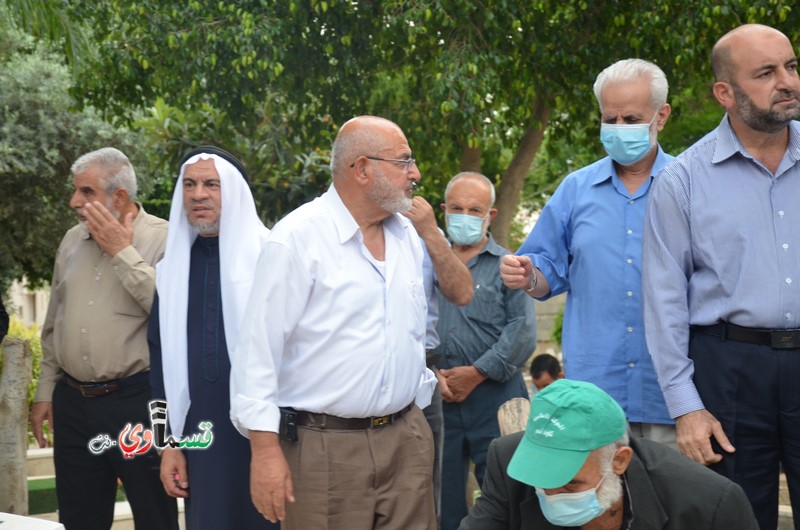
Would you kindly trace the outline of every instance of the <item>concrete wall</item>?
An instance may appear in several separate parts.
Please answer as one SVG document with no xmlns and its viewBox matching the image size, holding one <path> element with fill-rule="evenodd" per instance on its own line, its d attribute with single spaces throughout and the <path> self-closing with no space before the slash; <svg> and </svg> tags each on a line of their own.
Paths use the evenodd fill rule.
<svg viewBox="0 0 800 530">
<path fill-rule="evenodd" d="M 15 281 L 12 285 L 7 294 L 6 303 L 6 308 L 9 313 L 17 316 L 25 326 L 36 324 L 40 329 L 44 322 L 49 301 L 50 289 L 46 287 L 38 290 L 32 291 L 23 283 Z"/>
</svg>

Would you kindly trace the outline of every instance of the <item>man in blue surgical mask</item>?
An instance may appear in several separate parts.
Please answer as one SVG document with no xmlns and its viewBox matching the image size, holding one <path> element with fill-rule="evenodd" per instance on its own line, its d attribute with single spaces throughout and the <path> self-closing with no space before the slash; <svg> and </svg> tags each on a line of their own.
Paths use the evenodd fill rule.
<svg viewBox="0 0 800 530">
<path fill-rule="evenodd" d="M 467 512 L 466 497 L 467 471 L 471 460 L 475 465 L 475 475 L 480 484 L 484 473 L 486 452 L 491 440 L 500 435 L 496 412 L 501 404 L 514 397 L 528 397 L 520 369 L 535 349 L 535 323 L 534 302 L 523 292 L 507 288 L 496 274 L 500 258 L 509 251 L 499 246 L 487 232 L 490 222 L 498 213 L 493 207 L 495 196 L 493 184 L 484 175 L 465 171 L 454 176 L 446 187 L 444 209 L 446 217 L 447 232 L 454 252 L 466 265 L 472 277 L 473 299 L 467 306 L 456 306 L 443 298 L 439 298 L 439 318 L 437 330 L 441 343 L 433 352 L 439 356 L 438 363 L 443 404 L 445 440 L 442 456 L 441 530 L 454 530 Z"/>
<path fill-rule="evenodd" d="M 567 292 L 562 339 L 565 377 L 592 382 L 610 394 L 623 407 L 633 435 L 665 443 L 676 449 L 674 423 L 668 412 L 645 341 L 642 303 L 642 236 L 649 192 L 654 178 L 672 159 L 657 143 L 657 135 L 669 118 L 668 83 L 663 71 L 655 64 L 639 59 L 626 59 L 614 63 L 599 74 L 593 87 L 600 111 L 600 138 L 609 156 L 567 175 L 542 211 L 536 224 L 516 256 L 504 257 L 499 271 L 507 287 L 523 290 L 539 301 Z"/>
<path fill-rule="evenodd" d="M 533 401 L 526 430 L 497 439 L 490 447 L 483 492 L 458 530 L 529 530 L 565 528 L 580 528 L 584 530 L 756 530 L 758 526 L 751 507 L 740 486 L 659 443 L 627 436 L 625 412 L 609 395 L 592 383 L 560 379 L 539 392 Z"/>
</svg>

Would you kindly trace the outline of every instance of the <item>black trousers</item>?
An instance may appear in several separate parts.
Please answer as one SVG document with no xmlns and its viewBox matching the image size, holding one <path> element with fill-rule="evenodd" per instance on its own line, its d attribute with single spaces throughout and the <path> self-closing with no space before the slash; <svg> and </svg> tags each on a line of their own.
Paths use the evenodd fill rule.
<svg viewBox="0 0 800 530">
<path fill-rule="evenodd" d="M 88 450 L 88 442 L 99 434 L 107 434 L 115 442 L 127 423 L 142 423 L 147 430 L 150 426 L 147 404 L 150 399 L 150 387 L 147 381 L 126 387 L 106 396 L 86 398 L 62 381 L 57 384 L 53 397 L 54 443 L 54 458 L 60 522 L 69 530 L 108 530 L 113 522 L 117 478 L 121 479 L 132 510 L 136 530 L 178 530 L 178 525 L 176 500 L 167 496 L 159 478 L 159 458 L 154 449 L 126 460 L 118 446 L 111 447 L 97 456 Z"/>
<path fill-rule="evenodd" d="M 714 443 L 715 452 L 724 455 L 721 462 L 709 467 L 741 485 L 750 500 L 761 530 L 776 530 L 778 517 L 779 472 L 781 463 L 789 485 L 792 506 L 795 514 L 800 513 L 800 349 L 779 349 L 723 339 L 695 332 L 691 338 L 689 352 L 694 365 L 694 382 L 707 410 L 717 418 L 736 450 L 734 454 L 728 454 Z M 800 530 L 800 517 L 794 516 L 795 529 Z"/>
</svg>

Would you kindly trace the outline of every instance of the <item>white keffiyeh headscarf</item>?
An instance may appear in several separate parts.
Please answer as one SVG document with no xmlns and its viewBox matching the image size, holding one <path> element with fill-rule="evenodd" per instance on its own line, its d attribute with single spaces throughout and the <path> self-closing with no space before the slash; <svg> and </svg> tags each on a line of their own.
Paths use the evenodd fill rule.
<svg viewBox="0 0 800 530">
<path fill-rule="evenodd" d="M 178 440 L 183 434 L 190 403 L 188 378 L 187 323 L 189 277 L 191 248 L 199 233 L 190 224 L 184 209 L 183 182 L 186 167 L 201 160 L 213 159 L 221 184 L 221 201 L 219 239 L 221 293 L 226 343 L 232 364 L 239 336 L 239 331 L 249 295 L 262 242 L 269 232 L 258 217 L 252 194 L 245 179 L 232 163 L 217 154 L 201 153 L 188 158 L 181 167 L 172 200 L 167 240 L 164 257 L 156 266 L 156 284 L 159 297 L 159 317 L 164 385 L 168 406 L 168 416 L 172 435 Z"/>
</svg>

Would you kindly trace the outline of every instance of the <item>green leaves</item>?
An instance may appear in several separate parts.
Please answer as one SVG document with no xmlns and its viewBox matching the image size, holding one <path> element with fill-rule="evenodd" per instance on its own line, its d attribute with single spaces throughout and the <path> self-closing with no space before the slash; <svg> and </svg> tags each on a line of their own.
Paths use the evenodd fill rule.
<svg viewBox="0 0 800 530">
<path fill-rule="evenodd" d="M 17 55 L 0 65 L 0 152 L 0 196 L 5 198 L 0 204 L 0 285 L 7 286 L 11 279 L 26 276 L 33 286 L 49 281 L 58 243 L 66 230 L 77 222 L 75 216 L 68 206 L 70 191 L 70 166 L 79 155 L 106 145 L 117 146 L 137 160 L 131 146 L 137 144 L 132 134 L 115 129 L 103 122 L 92 108 L 77 114 L 70 109 L 75 104 L 68 95 L 69 79 L 66 67 L 41 52 L 30 55 Z M 146 174 L 139 179 L 147 190 Z"/>
</svg>

